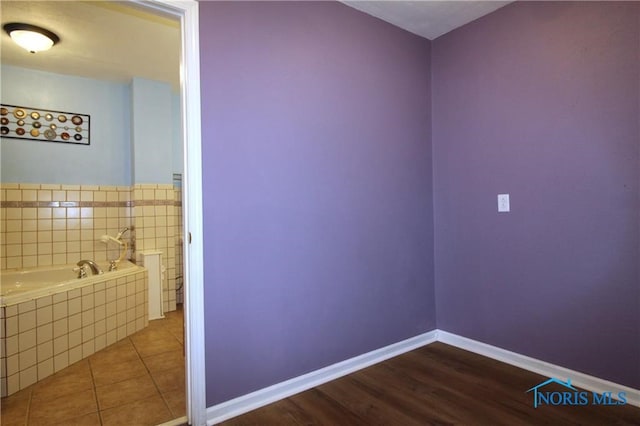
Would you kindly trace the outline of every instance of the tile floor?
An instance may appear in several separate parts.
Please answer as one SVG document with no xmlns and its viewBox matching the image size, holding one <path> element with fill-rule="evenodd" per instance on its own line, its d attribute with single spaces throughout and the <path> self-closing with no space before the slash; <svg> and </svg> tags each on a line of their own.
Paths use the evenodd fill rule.
<svg viewBox="0 0 640 426">
<path fill-rule="evenodd" d="M 1 400 L 1 426 L 24 425 L 141 425 L 156 425 L 185 415 L 184 368 L 183 311 L 179 309 L 166 315 L 165 319 L 150 321 L 148 327 L 33 385 Z"/>
</svg>

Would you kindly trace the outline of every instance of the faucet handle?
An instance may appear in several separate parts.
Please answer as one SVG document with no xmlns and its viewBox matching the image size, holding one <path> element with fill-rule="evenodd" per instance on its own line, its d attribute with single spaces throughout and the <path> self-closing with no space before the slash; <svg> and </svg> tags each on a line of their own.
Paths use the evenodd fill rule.
<svg viewBox="0 0 640 426">
<path fill-rule="evenodd" d="M 85 265 L 81 266 L 73 268 L 74 273 L 75 272 L 78 272 L 78 279 L 85 278 L 87 277 L 87 272 L 85 268 Z"/>
<path fill-rule="evenodd" d="M 111 260 L 109 264 L 109 272 L 114 271 L 116 271 L 118 266 L 118 261 L 116 260 Z"/>
</svg>

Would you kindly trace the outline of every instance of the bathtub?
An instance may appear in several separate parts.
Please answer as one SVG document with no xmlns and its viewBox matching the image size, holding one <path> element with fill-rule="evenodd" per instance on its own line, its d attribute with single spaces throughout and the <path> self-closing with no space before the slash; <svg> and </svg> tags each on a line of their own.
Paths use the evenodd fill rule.
<svg viewBox="0 0 640 426">
<path fill-rule="evenodd" d="M 108 264 L 98 264 L 105 273 L 78 278 L 73 265 L 42 267 L 19 271 L 0 271 L 0 335 L 2 375 L 0 381 L 2 397 L 8 396 L 142 329 L 148 325 L 148 273 L 145 268 L 129 262 L 122 262 L 117 271 L 108 272 Z"/>
<path fill-rule="evenodd" d="M 108 264 L 98 264 L 104 273 L 100 275 L 91 275 L 90 269 L 86 278 L 78 278 L 78 273 L 72 270 L 77 268 L 76 264 L 35 268 L 25 270 L 5 271 L 0 271 L 0 306 L 10 305 L 47 295 L 70 290 L 103 281 L 127 275 L 145 269 L 127 261 L 123 261 L 117 266 L 119 270 L 108 272 Z"/>
</svg>

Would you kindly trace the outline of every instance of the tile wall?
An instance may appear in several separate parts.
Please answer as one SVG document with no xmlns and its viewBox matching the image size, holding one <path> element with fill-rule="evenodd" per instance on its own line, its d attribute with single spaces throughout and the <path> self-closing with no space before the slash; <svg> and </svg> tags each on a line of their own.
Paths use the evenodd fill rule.
<svg viewBox="0 0 640 426">
<path fill-rule="evenodd" d="M 76 263 L 82 259 L 89 259 L 100 262 L 118 258 L 120 247 L 114 243 L 107 245 L 99 241 L 101 235 L 108 234 L 114 236 L 122 229 L 131 225 L 130 186 L 120 186 L 60 185 L 38 184 L 5 184 L 0 185 L 0 269 L 15 269 Z M 127 232 L 123 238 L 128 242 L 131 234 Z"/>
<path fill-rule="evenodd" d="M 122 339 L 148 326 L 148 272 L 136 269 L 133 273 L 108 280 L 94 279 L 86 286 L 13 305 L 0 307 L 0 335 L 2 376 L 0 381 L 2 396 L 10 395 Z"/>
<path fill-rule="evenodd" d="M 182 190 L 181 186 L 174 186 L 175 213 L 174 211 L 175 219 L 175 254 L 176 276 L 176 303 L 183 303 L 184 299 L 184 269 L 183 242 L 184 238 L 183 231 L 182 195 Z"/>
<path fill-rule="evenodd" d="M 179 239 L 182 226 L 181 189 L 170 184 L 137 184 L 133 186 L 106 186 L 4 183 L 0 187 L 0 270 L 57 265 L 73 264 L 82 259 L 89 259 L 100 263 L 116 259 L 120 256 L 120 247 L 113 243 L 106 245 L 99 240 L 103 234 L 114 236 L 126 226 L 131 230 L 122 236 L 129 246 L 127 258 L 136 261 L 136 251 L 147 250 L 162 250 L 165 269 L 163 288 L 164 312 L 176 310 L 176 276 L 182 276 L 182 253 L 176 254 L 176 247 L 181 243 Z"/>
<path fill-rule="evenodd" d="M 147 250 L 159 250 L 163 251 L 162 262 L 166 269 L 163 278 L 163 309 L 165 313 L 176 309 L 176 258 L 175 227 L 177 222 L 176 215 L 176 206 L 174 186 L 170 184 L 137 184 L 133 188 L 132 199 L 135 235 L 135 245 L 137 253 Z"/>
</svg>

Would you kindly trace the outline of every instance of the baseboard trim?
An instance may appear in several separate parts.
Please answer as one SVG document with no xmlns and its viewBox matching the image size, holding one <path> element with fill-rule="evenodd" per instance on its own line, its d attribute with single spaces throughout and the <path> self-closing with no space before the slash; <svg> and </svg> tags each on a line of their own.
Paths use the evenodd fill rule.
<svg viewBox="0 0 640 426">
<path fill-rule="evenodd" d="M 548 377 L 554 377 L 563 380 L 571 377 L 571 383 L 577 387 L 600 393 L 614 391 L 614 395 L 618 392 L 626 392 L 627 402 L 628 404 L 640 407 L 640 390 L 618 384 L 583 373 L 513 352 L 451 333 L 437 329 L 436 335 L 437 341 L 444 343 L 521 368 Z"/>
<path fill-rule="evenodd" d="M 219 404 L 207 408 L 207 425 L 213 425 L 285 398 L 336 379 L 383 361 L 429 344 L 436 341 L 437 330 L 434 330 L 349 359 L 291 379 Z"/>
<path fill-rule="evenodd" d="M 548 377 L 554 377 L 564 380 L 571 378 L 572 385 L 591 391 L 601 393 L 611 391 L 616 392 L 626 392 L 627 404 L 640 407 L 640 390 L 635 389 L 533 358 L 448 332 L 437 329 L 420 335 L 355 357 L 239 397 L 207 408 L 207 425 L 213 425 L 336 379 L 383 361 L 437 341 L 444 343 Z"/>
</svg>

